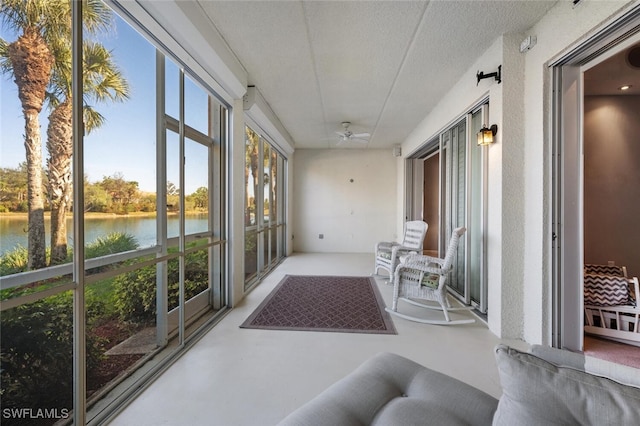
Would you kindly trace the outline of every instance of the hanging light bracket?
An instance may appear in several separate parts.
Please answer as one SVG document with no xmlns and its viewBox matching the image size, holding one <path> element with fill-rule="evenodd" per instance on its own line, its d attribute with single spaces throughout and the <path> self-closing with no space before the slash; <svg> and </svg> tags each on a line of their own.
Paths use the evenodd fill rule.
<svg viewBox="0 0 640 426">
<path fill-rule="evenodd" d="M 501 64 L 498 68 L 497 72 L 490 73 L 486 74 L 484 72 L 478 71 L 476 75 L 477 79 L 477 86 L 479 83 L 482 79 L 490 78 L 494 77 L 498 84 L 502 83 L 501 82 Z"/>
</svg>

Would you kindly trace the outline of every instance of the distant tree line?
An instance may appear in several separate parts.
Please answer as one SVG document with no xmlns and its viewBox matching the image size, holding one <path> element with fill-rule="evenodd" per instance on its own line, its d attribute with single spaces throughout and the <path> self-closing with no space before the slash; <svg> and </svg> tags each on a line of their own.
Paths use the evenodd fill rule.
<svg viewBox="0 0 640 426">
<path fill-rule="evenodd" d="M 126 180 L 120 172 L 110 176 L 104 176 L 101 181 L 91 182 L 85 178 L 84 189 L 85 204 L 84 211 L 89 212 L 123 214 L 139 212 L 156 212 L 156 193 L 141 191 L 138 186 L 138 182 Z M 16 168 L 0 168 L 0 212 L 27 212 L 27 168 L 26 163 L 22 163 Z M 206 211 L 208 204 L 208 191 L 206 187 L 199 187 L 194 193 L 185 196 L 185 211 Z M 174 183 L 167 182 L 167 210 L 172 211 L 179 211 L 179 190 Z M 51 211 L 51 203 L 46 193 L 42 193 L 45 211 Z"/>
</svg>

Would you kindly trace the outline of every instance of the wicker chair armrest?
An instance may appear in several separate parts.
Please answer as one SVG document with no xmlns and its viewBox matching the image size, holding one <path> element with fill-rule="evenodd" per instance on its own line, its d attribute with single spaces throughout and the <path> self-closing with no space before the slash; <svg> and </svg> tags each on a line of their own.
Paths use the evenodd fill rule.
<svg viewBox="0 0 640 426">
<path fill-rule="evenodd" d="M 410 253 L 415 254 L 417 253 L 415 248 L 406 247 L 399 244 L 396 245 L 392 247 L 392 251 L 396 253 L 396 254 L 403 253 Z"/>
<path fill-rule="evenodd" d="M 406 247 L 399 245 L 395 245 L 391 250 L 391 262 L 395 264 L 396 261 L 404 262 L 403 256 L 407 256 L 409 257 L 417 254 L 415 249 Z"/>
<path fill-rule="evenodd" d="M 449 271 L 443 271 L 439 264 L 435 267 L 432 262 L 427 261 L 428 256 L 416 255 L 410 255 L 406 260 L 397 267 L 397 272 L 401 272 L 401 268 L 404 269 L 410 269 L 420 271 L 424 273 L 441 275 Z"/>
<path fill-rule="evenodd" d="M 410 254 L 405 261 L 405 263 L 411 262 L 412 263 L 421 264 L 427 266 L 431 266 L 431 268 L 437 268 L 439 271 L 446 260 L 439 258 L 426 255 L 418 254 Z M 438 266 L 432 266 L 436 264 Z"/>
<path fill-rule="evenodd" d="M 423 263 L 424 262 L 428 264 L 436 264 L 440 266 L 444 265 L 445 259 L 430 256 L 426 255 L 422 255 L 423 259 Z"/>
<path fill-rule="evenodd" d="M 391 251 L 394 246 L 398 246 L 400 244 L 396 242 L 391 242 L 383 241 L 381 242 L 376 243 L 376 252 L 382 250 L 387 251 Z"/>
</svg>

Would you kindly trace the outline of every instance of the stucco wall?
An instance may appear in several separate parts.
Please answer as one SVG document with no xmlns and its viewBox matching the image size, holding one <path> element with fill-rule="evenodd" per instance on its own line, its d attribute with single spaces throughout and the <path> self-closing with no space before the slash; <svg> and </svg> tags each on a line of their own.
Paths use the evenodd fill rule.
<svg viewBox="0 0 640 426">
<path fill-rule="evenodd" d="M 522 34 L 507 34 L 497 40 L 479 59 L 402 144 L 403 156 L 409 155 L 484 97 L 490 96 L 490 124 L 498 124 L 499 130 L 496 143 L 488 148 L 489 162 L 488 227 L 486 236 L 487 240 L 489 326 L 492 332 L 503 338 L 521 338 L 531 343 L 551 343 L 550 217 L 551 176 L 550 161 L 551 106 L 549 61 L 572 48 L 609 22 L 633 2 L 621 1 L 584 1 L 575 8 L 571 2 L 560 2 L 530 30 Z M 503 65 L 503 84 L 487 81 L 475 85 L 475 73 L 479 70 L 490 72 Z M 519 53 L 519 45 L 526 35 L 537 35 L 537 45 L 527 52 Z M 400 194 L 405 194 L 404 163 L 400 158 L 397 163 L 400 172 L 398 185 Z M 404 217 L 404 202 L 398 202 L 398 219 Z M 398 195 L 398 201 L 405 199 Z"/>
<path fill-rule="evenodd" d="M 525 115 L 524 128 L 524 153 L 526 161 L 524 165 L 525 190 L 524 209 L 524 255 L 526 259 L 523 278 L 525 303 L 523 307 L 524 324 L 523 337 L 527 342 L 551 344 L 552 338 L 552 308 L 551 253 L 551 110 L 551 71 L 549 63 L 565 53 L 572 50 L 610 22 L 624 9 L 629 7 L 634 2 L 620 1 L 584 1 L 574 8 L 571 2 L 560 2 L 537 24 L 527 34 L 537 35 L 537 46 L 525 53 L 524 98 Z"/>
<path fill-rule="evenodd" d="M 301 149 L 294 152 L 293 183 L 293 250 L 297 252 L 329 252 L 372 253 L 376 241 L 396 239 L 395 225 L 397 221 L 395 200 L 396 194 L 396 175 L 395 158 L 390 150 L 349 149 L 308 150 Z"/>
<path fill-rule="evenodd" d="M 522 251 L 521 244 L 511 248 L 512 235 L 507 238 L 507 245 L 503 239 L 503 226 L 513 232 L 522 216 L 503 216 L 504 196 L 515 210 L 520 201 L 510 198 L 522 193 L 521 179 L 506 181 L 503 176 L 503 161 L 515 161 L 515 165 L 507 170 L 517 170 L 522 161 L 518 148 L 504 150 L 505 144 L 514 147 L 520 144 L 519 129 L 521 125 L 522 107 L 521 80 L 522 62 L 513 57 L 512 49 L 506 52 L 512 56 L 505 61 L 504 36 L 495 42 L 465 74 L 460 80 L 413 132 L 403 144 L 403 153 L 410 154 L 447 127 L 483 99 L 489 97 L 489 124 L 497 124 L 499 130 L 494 144 L 486 148 L 489 160 L 488 179 L 488 212 L 487 247 L 489 327 L 495 334 L 505 337 L 520 337 L 522 303 L 517 294 L 522 291 L 522 286 L 513 286 L 514 276 L 521 277 Z M 503 65 L 503 84 L 498 84 L 493 80 L 484 80 L 476 85 L 476 72 L 480 70 L 487 72 L 494 72 L 499 65 Z M 507 279 L 512 285 L 505 285 L 503 275 L 505 266 L 511 275 Z M 505 109 L 514 108 L 507 117 L 502 116 Z M 520 37 L 507 36 L 512 42 Z M 504 160 L 505 155 L 515 157 Z M 507 96 L 507 102 L 503 101 L 503 96 Z M 398 163 L 402 168 L 405 163 Z M 404 185 L 400 191 L 405 192 Z M 474 132 L 480 129 L 470 129 Z"/>
</svg>

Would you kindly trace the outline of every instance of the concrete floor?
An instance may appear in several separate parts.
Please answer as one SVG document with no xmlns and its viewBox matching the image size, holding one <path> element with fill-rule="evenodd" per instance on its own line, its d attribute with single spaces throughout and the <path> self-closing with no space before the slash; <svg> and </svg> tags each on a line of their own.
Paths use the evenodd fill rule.
<svg viewBox="0 0 640 426">
<path fill-rule="evenodd" d="M 286 274 L 309 275 L 319 274 L 366 276 L 372 274 L 373 254 L 295 254 L 286 259 L 234 309 L 113 420 L 111 425 L 182 425 L 257 426 L 274 425 L 295 409 L 347 374 L 374 354 L 385 351 L 397 353 L 428 367 L 457 378 L 497 397 L 502 393 L 493 354 L 494 345 L 502 342 L 523 350 L 529 346 L 521 341 L 498 340 L 479 320 L 475 324 L 452 326 L 433 326 L 393 318 L 398 335 L 239 329 L 240 325 Z M 379 288 L 387 306 L 391 305 L 392 287 L 385 283 L 384 277 L 377 277 Z M 472 316 L 468 311 L 456 316 Z"/>
</svg>

